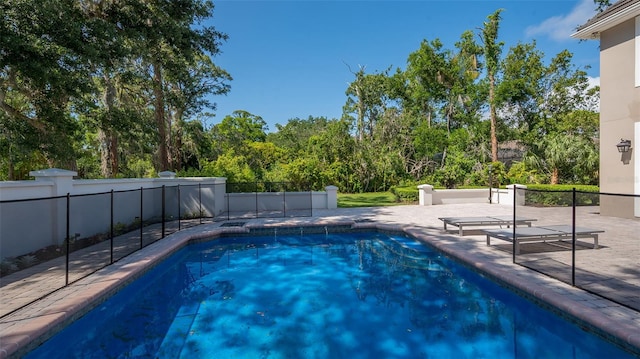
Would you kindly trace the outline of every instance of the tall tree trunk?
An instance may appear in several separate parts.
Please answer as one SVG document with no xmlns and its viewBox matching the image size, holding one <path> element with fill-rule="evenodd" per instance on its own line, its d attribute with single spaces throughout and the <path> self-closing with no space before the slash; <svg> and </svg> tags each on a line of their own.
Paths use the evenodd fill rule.
<svg viewBox="0 0 640 359">
<path fill-rule="evenodd" d="M 497 118 L 495 106 L 495 78 L 493 73 L 488 73 L 489 81 L 489 95 L 490 117 L 490 126 L 491 148 L 491 154 L 493 163 L 498 161 L 498 152 L 497 129 L 496 131 L 497 123 Z"/>
<path fill-rule="evenodd" d="M 98 138 L 100 142 L 101 166 L 101 174 L 106 178 L 113 178 L 119 171 L 118 159 L 117 138 L 113 131 L 113 123 L 112 116 L 114 108 L 114 104 L 116 93 L 116 89 L 108 74 L 104 74 L 103 78 L 105 82 L 104 102 L 107 114 L 106 123 L 102 123 L 98 133 Z"/>
<path fill-rule="evenodd" d="M 488 21 L 484 23 L 484 26 L 482 30 L 483 50 L 485 57 L 485 64 L 487 71 L 487 77 L 489 80 L 489 96 L 491 135 L 490 133 L 491 147 L 491 156 L 493 162 L 498 162 L 498 156 L 497 125 L 495 84 L 496 80 L 495 77 L 499 70 L 500 54 L 502 50 L 503 42 L 497 42 L 501 8 L 488 17 Z"/>
<path fill-rule="evenodd" d="M 176 171 L 180 171 L 182 167 L 185 156 L 184 157 L 183 140 L 183 132 L 182 121 L 183 111 L 179 109 L 176 109 L 173 114 L 173 118 L 172 125 L 174 134 L 172 143 L 173 151 L 172 149 L 171 163 L 173 167 Z"/>
<path fill-rule="evenodd" d="M 119 173 L 118 150 L 118 140 L 116 135 L 114 135 L 112 131 L 107 129 L 98 129 L 98 138 L 101 145 L 100 147 L 101 163 L 101 173 L 104 178 L 113 178 Z"/>
<path fill-rule="evenodd" d="M 102 176 L 106 178 L 113 178 L 113 173 L 111 172 L 110 161 L 110 153 L 111 155 L 110 145 L 108 140 L 109 136 L 107 132 L 104 128 L 98 128 L 98 140 L 100 144 L 99 148 L 100 154 L 100 171 Z"/>
<path fill-rule="evenodd" d="M 356 95 L 358 98 L 358 120 L 357 118 L 358 124 L 357 126 L 358 130 L 358 138 L 360 142 L 362 142 L 364 137 L 364 101 L 361 88 L 359 82 L 356 86 Z"/>
<path fill-rule="evenodd" d="M 112 133 L 109 141 L 111 145 L 110 149 L 111 153 L 110 157 L 111 161 L 111 166 L 112 172 L 114 176 L 118 174 L 119 172 L 118 148 L 118 136 Z"/>
<path fill-rule="evenodd" d="M 154 73 L 153 90 L 155 98 L 155 106 L 154 117 L 156 122 L 158 133 L 158 157 L 159 171 L 164 171 L 169 169 L 167 142 L 167 134 L 165 114 L 163 85 L 162 70 L 162 66 L 156 61 L 152 64 Z"/>
<path fill-rule="evenodd" d="M 16 180 L 15 176 L 15 172 L 13 160 L 12 159 L 10 154 L 8 157 L 8 180 L 11 181 Z"/>
</svg>

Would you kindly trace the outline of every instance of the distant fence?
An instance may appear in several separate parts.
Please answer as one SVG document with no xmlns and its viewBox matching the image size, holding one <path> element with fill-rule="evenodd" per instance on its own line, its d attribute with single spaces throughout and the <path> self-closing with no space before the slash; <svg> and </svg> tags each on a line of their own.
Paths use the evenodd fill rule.
<svg viewBox="0 0 640 359">
<path fill-rule="evenodd" d="M 219 216 L 229 219 L 254 218 L 266 218 L 299 217 L 311 216 L 314 208 L 337 208 L 337 188 L 332 186 L 327 187 L 324 192 L 310 191 L 308 186 L 302 186 L 284 182 L 245 182 L 243 183 L 226 183 L 226 211 Z"/>
</svg>

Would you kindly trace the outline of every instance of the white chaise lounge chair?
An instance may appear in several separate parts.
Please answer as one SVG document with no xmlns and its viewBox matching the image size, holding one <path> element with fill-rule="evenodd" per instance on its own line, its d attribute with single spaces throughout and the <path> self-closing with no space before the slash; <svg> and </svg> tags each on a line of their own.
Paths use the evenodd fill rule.
<svg viewBox="0 0 640 359">
<path fill-rule="evenodd" d="M 468 227 L 504 226 L 509 227 L 514 224 L 513 216 L 481 216 L 479 217 L 443 217 L 439 218 L 444 224 L 444 230 L 447 231 L 447 226 L 450 225 L 457 227 L 460 236 L 464 235 L 463 228 Z M 515 221 L 516 225 L 526 225 L 530 227 L 532 223 L 535 219 L 516 217 Z"/>
<path fill-rule="evenodd" d="M 520 254 L 520 243 L 527 242 L 544 242 L 550 240 L 564 240 L 573 238 L 571 225 L 549 225 L 541 227 L 516 227 L 516 237 L 515 250 L 516 254 Z M 483 230 L 486 236 L 487 245 L 490 245 L 490 239 L 494 238 L 503 240 L 513 242 L 513 228 L 509 229 L 491 229 Z M 593 238 L 594 242 L 593 248 L 597 249 L 599 245 L 598 242 L 598 234 L 605 232 L 602 230 L 580 227 L 575 227 L 576 238 Z"/>
</svg>

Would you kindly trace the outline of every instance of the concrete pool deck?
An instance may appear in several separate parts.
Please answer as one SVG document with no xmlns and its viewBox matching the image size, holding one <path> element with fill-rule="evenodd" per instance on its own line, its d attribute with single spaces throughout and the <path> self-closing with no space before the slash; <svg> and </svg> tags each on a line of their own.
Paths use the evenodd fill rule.
<svg viewBox="0 0 640 359">
<path fill-rule="evenodd" d="M 508 284 L 532 299 L 549 305 L 570 317 L 577 318 L 586 328 L 599 328 L 600 334 L 624 346 L 640 349 L 640 310 L 636 310 L 640 301 L 640 293 L 636 290 L 629 291 L 624 283 L 631 283 L 638 287 L 640 278 L 640 221 L 601 216 L 594 212 L 592 208 L 581 208 L 577 217 L 579 222 L 593 228 L 602 228 L 606 231 L 600 238 L 601 249 L 582 249 L 576 263 L 584 263 L 593 271 L 606 276 L 625 279 L 625 281 L 609 281 L 603 291 L 611 291 L 621 305 L 567 284 L 513 262 L 508 243 L 495 240 L 488 247 L 484 235 L 476 233 L 462 237 L 457 235 L 457 230 L 445 233 L 439 217 L 462 217 L 512 214 L 512 206 L 481 204 L 475 203 L 428 206 L 406 205 L 402 206 L 325 210 L 313 210 L 313 217 L 247 219 L 233 220 L 245 222 L 243 227 L 220 227 L 224 222 L 204 224 L 177 232 L 91 275 L 53 293 L 38 301 L 0 319 L 0 358 L 19 357 L 35 347 L 44 339 L 86 312 L 88 306 L 95 306 L 145 271 L 149 266 L 161 260 L 190 240 L 204 238 L 224 232 L 240 232 L 249 228 L 273 227 L 349 225 L 404 231 L 422 241 L 426 242 Z M 527 208 L 525 214 L 545 224 L 568 224 L 567 208 Z M 566 260 L 567 251 L 525 251 L 526 246 L 536 244 L 523 244 L 523 254 L 517 259 L 546 264 L 551 257 L 556 264 Z M 16 285 L 0 288 L 2 301 L 29 292 L 36 296 L 42 281 L 29 281 L 28 277 Z M 43 277 L 48 273 L 37 273 Z"/>
</svg>

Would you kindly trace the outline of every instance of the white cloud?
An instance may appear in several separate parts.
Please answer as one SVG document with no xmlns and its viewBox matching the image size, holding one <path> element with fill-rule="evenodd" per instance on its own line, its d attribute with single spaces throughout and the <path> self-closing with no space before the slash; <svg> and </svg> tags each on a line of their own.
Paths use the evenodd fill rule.
<svg viewBox="0 0 640 359">
<path fill-rule="evenodd" d="M 596 6 L 592 0 L 582 0 L 566 15 L 556 16 L 546 19 L 540 24 L 528 27 L 525 31 L 526 35 L 532 37 L 538 35 L 545 35 L 554 40 L 559 41 L 567 41 L 571 40 L 570 35 L 576 31 L 577 26 L 584 24 L 587 20 L 596 15 Z"/>
<path fill-rule="evenodd" d="M 589 75 L 588 80 L 589 88 L 595 87 L 596 86 L 600 86 L 600 77 L 590 77 Z"/>
</svg>

